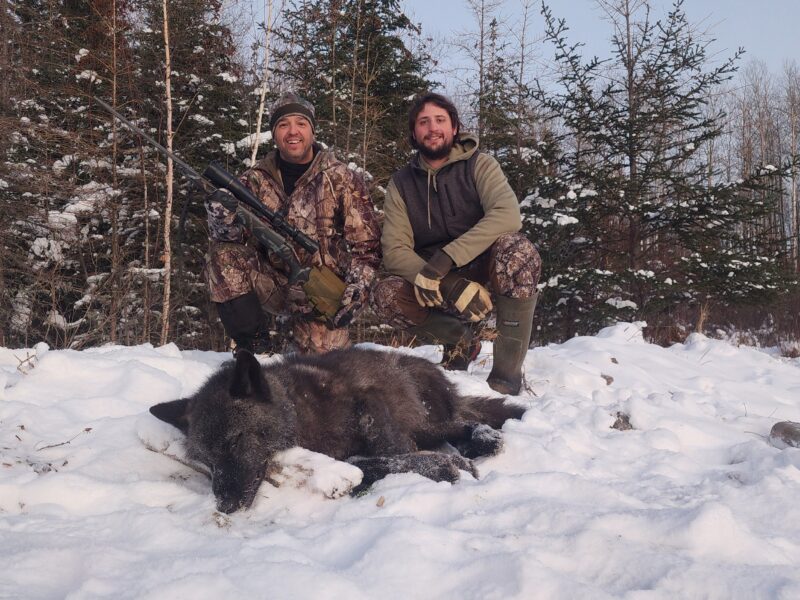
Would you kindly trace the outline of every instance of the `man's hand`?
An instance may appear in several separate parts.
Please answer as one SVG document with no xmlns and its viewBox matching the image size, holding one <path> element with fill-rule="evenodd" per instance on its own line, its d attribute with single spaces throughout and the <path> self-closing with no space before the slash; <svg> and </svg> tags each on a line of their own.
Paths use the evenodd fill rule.
<svg viewBox="0 0 800 600">
<path fill-rule="evenodd" d="M 443 302 L 443 298 L 440 290 L 440 280 L 447 275 L 454 264 L 452 260 L 446 253 L 441 250 L 437 250 L 431 258 L 416 275 L 414 281 L 414 291 L 417 301 L 421 306 L 428 307 L 440 306 Z"/>
<path fill-rule="evenodd" d="M 340 328 L 346 327 L 360 314 L 364 307 L 364 303 L 366 295 L 360 286 L 356 284 L 349 284 L 345 289 L 341 300 L 342 306 L 333 317 L 332 321 L 333 327 Z"/>
<path fill-rule="evenodd" d="M 483 320 L 491 311 L 493 307 L 488 289 L 478 283 L 453 274 L 445 277 L 442 282 L 441 287 L 447 301 L 453 305 L 458 312 L 468 317 L 470 321 L 475 322 Z"/>
<path fill-rule="evenodd" d="M 226 213 L 236 213 L 239 202 L 230 192 L 224 189 L 217 189 L 207 196 L 205 200 L 206 210 L 214 216 L 218 218 L 223 215 L 219 214 L 223 211 Z"/>
</svg>

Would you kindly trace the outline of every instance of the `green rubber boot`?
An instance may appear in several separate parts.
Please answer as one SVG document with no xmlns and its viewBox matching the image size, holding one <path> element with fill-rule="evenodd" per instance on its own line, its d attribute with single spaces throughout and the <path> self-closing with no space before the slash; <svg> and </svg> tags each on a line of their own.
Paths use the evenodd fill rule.
<svg viewBox="0 0 800 600">
<path fill-rule="evenodd" d="M 493 367 L 488 378 L 487 382 L 492 389 L 500 393 L 510 395 L 518 395 L 522 382 L 522 366 L 527 353 L 530 342 L 532 327 L 532 321 L 538 295 L 532 297 L 519 299 L 502 296 L 496 297 L 497 321 L 497 337 L 494 342 Z"/>
<path fill-rule="evenodd" d="M 431 310 L 425 321 L 421 324 L 408 329 L 408 333 L 414 335 L 427 342 L 444 345 L 443 357 L 441 365 L 445 368 L 451 370 L 466 370 L 471 361 L 477 357 L 481 347 L 480 343 L 471 327 L 453 316 L 436 310 Z"/>
</svg>

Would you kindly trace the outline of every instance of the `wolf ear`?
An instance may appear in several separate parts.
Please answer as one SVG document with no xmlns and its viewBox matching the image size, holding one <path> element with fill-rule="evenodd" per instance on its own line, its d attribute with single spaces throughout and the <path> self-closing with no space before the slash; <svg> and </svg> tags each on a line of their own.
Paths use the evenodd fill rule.
<svg viewBox="0 0 800 600">
<path fill-rule="evenodd" d="M 257 401 L 267 402 L 270 400 L 269 387 L 264 380 L 260 364 L 254 356 L 254 355 L 247 351 L 239 351 L 236 355 L 236 363 L 229 391 L 232 398 L 251 398 Z"/>
<path fill-rule="evenodd" d="M 186 435 L 188 431 L 188 420 L 186 416 L 188 401 L 186 398 L 162 403 L 149 407 L 150 413 L 159 419 L 174 426 L 180 430 Z"/>
</svg>

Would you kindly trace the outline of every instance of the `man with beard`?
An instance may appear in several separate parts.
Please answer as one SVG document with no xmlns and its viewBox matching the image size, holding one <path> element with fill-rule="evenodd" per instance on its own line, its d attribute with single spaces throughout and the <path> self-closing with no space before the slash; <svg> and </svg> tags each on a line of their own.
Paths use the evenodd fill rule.
<svg viewBox="0 0 800 600">
<path fill-rule="evenodd" d="M 266 254 L 258 237 L 266 225 L 237 211 L 238 201 L 225 190 L 217 190 L 206 201 L 211 244 L 206 259 L 205 278 L 223 326 L 238 348 L 259 352 L 270 348 L 265 313 L 289 317 L 295 349 L 302 353 L 319 353 L 350 345 L 347 326 L 363 309 L 380 260 L 380 232 L 373 206 L 363 179 L 315 141 L 315 111 L 312 104 L 290 91 L 279 98 L 271 110 L 270 125 L 276 148 L 240 177 L 241 182 L 267 207 L 284 217 L 285 221 L 319 243 L 319 251 L 312 254 L 300 248 L 296 248 L 298 259 L 303 266 L 327 267 L 345 284 L 338 311 L 330 318 L 324 318 L 309 299 L 300 284 L 288 285 L 288 268 L 278 257 Z"/>
<path fill-rule="evenodd" d="M 440 94 L 428 93 L 413 101 L 408 120 L 410 144 L 418 151 L 408 164 L 392 176 L 386 195 L 382 243 L 385 267 L 391 275 L 378 283 L 373 290 L 373 309 L 385 322 L 427 341 L 444 344 L 443 366 L 464 371 L 481 350 L 476 327 L 488 317 L 496 304 L 497 336 L 494 341 L 494 361 L 487 383 L 498 392 L 518 395 L 522 381 L 522 366 L 530 341 L 541 261 L 535 246 L 522 234 L 519 203 L 496 159 L 478 151 L 478 138 L 462 131 L 456 107 Z"/>
</svg>

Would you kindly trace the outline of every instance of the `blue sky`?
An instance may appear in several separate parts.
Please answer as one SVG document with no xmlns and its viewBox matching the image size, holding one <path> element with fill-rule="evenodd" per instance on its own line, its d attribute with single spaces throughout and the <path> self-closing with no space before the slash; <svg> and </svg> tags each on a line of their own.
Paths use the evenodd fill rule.
<svg viewBox="0 0 800 600">
<path fill-rule="evenodd" d="M 684 7 L 690 21 L 709 33 L 714 40 L 710 50 L 720 58 L 727 58 L 741 45 L 747 50 L 742 63 L 755 59 L 763 60 L 774 74 L 780 73 L 784 59 L 800 60 L 800 0 L 685 0 Z M 606 55 L 611 29 L 602 19 L 602 14 L 594 0 L 550 0 L 549 5 L 555 17 L 565 18 L 570 29 L 570 41 L 586 43 L 586 55 L 596 54 L 602 57 Z M 422 22 L 423 31 L 449 39 L 456 33 L 475 29 L 474 19 L 465 0 L 402 0 L 414 22 Z M 501 13 L 510 22 L 519 17 L 521 0 L 505 0 Z M 652 13 L 658 17 L 666 14 L 672 3 L 664 0 L 651 0 Z M 543 33 L 543 19 L 539 13 L 537 1 L 531 31 L 536 35 Z"/>
</svg>

